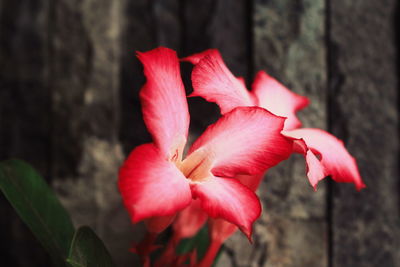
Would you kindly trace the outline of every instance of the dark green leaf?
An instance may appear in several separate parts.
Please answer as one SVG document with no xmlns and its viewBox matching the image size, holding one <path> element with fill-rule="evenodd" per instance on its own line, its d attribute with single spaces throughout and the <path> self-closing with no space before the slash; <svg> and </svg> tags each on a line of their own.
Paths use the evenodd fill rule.
<svg viewBox="0 0 400 267">
<path fill-rule="evenodd" d="M 97 235 L 87 226 L 83 226 L 77 230 L 74 236 L 71 246 L 70 252 L 67 261 L 71 267 L 108 267 L 115 266 L 109 253 L 104 245 Z"/>
<path fill-rule="evenodd" d="M 208 228 L 209 227 L 205 226 L 192 238 L 188 239 L 183 239 L 178 245 L 177 250 L 177 254 L 184 254 L 188 253 L 194 249 L 198 250 L 197 251 L 197 255 L 198 259 L 201 259 L 205 254 L 207 250 L 209 243 Z"/>
<path fill-rule="evenodd" d="M 9 160 L 0 163 L 0 189 L 4 194 L 21 218 L 28 226 L 36 237 L 48 252 L 52 258 L 56 266 L 65 266 L 65 260 L 68 254 L 69 248 L 74 232 L 74 227 L 68 214 L 59 201 L 54 193 L 43 179 L 30 165 L 18 160 Z"/>
<path fill-rule="evenodd" d="M 197 260 L 201 260 L 204 256 L 207 251 L 209 244 L 208 226 L 204 226 L 193 238 L 183 239 L 178 245 L 176 251 L 177 249 L 177 254 L 183 255 L 192 251 L 195 249 L 197 250 Z M 222 250 L 220 249 L 214 261 L 213 266 L 214 267 L 216 267 L 219 259 L 221 255 Z"/>
</svg>

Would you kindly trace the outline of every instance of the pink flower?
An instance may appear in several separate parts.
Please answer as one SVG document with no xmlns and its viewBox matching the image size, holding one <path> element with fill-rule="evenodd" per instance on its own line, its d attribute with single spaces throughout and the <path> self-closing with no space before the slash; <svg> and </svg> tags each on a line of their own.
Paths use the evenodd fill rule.
<svg viewBox="0 0 400 267">
<path fill-rule="evenodd" d="M 257 74 L 251 91 L 247 90 L 242 80 L 235 77 L 225 65 L 219 52 L 215 48 L 182 59 L 194 64 L 192 75 L 192 81 L 194 89 L 192 96 L 200 96 L 219 105 L 222 114 L 229 113 L 232 109 L 242 106 L 258 106 L 266 109 L 276 115 L 286 117 L 283 134 L 294 141 L 293 151 L 305 155 L 308 179 L 315 190 L 317 183 L 328 175 L 337 182 L 354 183 L 358 191 L 366 186 L 361 179 L 355 159 L 351 156 L 345 148 L 342 141 L 325 131 L 312 128 L 299 128 L 302 124 L 296 116 L 297 111 L 307 106 L 309 102 L 307 98 L 298 95 L 290 91 L 272 77 L 262 71 Z"/>
<path fill-rule="evenodd" d="M 243 79 L 234 77 L 223 62 L 222 58 L 217 50 L 211 49 L 182 59 L 195 65 L 192 75 L 194 90 L 191 96 L 200 96 L 209 101 L 217 103 L 220 107 L 222 115 L 239 106 L 260 106 L 279 116 L 286 117 L 283 134 L 293 141 L 293 151 L 304 154 L 308 169 L 307 173 L 310 183 L 316 189 L 317 182 L 330 174 L 336 182 L 350 182 L 355 184 L 358 190 L 365 186 L 360 177 L 355 161 L 345 149 L 342 142 L 330 134 L 320 129 L 297 129 L 302 125 L 295 113 L 309 104 L 309 100 L 305 97 L 295 94 L 264 72 L 259 72 L 253 84 L 253 90 L 249 92 L 246 88 Z M 205 214 L 193 204 L 180 213 L 173 226 L 174 230 L 173 240 L 169 243 L 169 254 L 173 250 L 180 239 L 193 236 L 200 228 L 206 220 Z M 218 219 L 209 219 L 209 225 L 210 245 L 204 258 L 199 262 L 198 266 L 210 266 L 224 241 L 237 230 L 236 226 L 224 220 Z M 264 175 L 239 175 L 235 178 L 252 190 L 256 190 L 263 176 Z M 187 218 L 192 218 L 191 223 L 187 223 Z"/>
<path fill-rule="evenodd" d="M 290 156 L 293 143 L 281 134 L 285 119 L 258 107 L 241 107 L 233 108 L 207 129 L 190 148 L 186 157 L 182 155 L 188 138 L 189 116 L 184 87 L 181 79 L 178 59 L 175 52 L 166 48 L 158 48 L 145 53 L 138 53 L 138 57 L 143 64 L 147 81 L 140 92 L 144 121 L 153 139 L 153 143 L 138 146 L 131 153 L 121 168 L 119 175 L 119 187 L 125 205 L 129 212 L 134 223 L 146 220 L 149 231 L 157 233 L 161 231 L 171 223 L 176 213 L 189 206 L 197 198 L 201 208 L 208 216 L 225 220 L 235 225 L 250 238 L 253 222 L 259 217 L 261 210 L 260 202 L 254 192 L 234 178 L 238 174 L 258 175 Z"/>
</svg>

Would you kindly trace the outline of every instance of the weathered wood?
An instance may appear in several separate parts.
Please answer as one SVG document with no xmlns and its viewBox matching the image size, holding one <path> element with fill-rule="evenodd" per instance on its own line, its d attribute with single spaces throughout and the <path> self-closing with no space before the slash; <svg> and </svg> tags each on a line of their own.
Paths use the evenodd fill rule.
<svg viewBox="0 0 400 267">
<path fill-rule="evenodd" d="M 300 116 L 304 127 L 326 128 L 326 114 L 326 51 L 324 45 L 325 3 L 321 0 L 286 1 L 278 0 L 267 1 L 255 0 L 253 18 L 254 26 L 254 45 L 253 54 L 255 70 L 265 70 L 295 92 L 308 97 L 311 101 L 310 105 Z M 299 155 L 268 172 L 259 190 L 262 198 L 264 209 L 262 217 L 255 229 L 256 243 L 259 247 L 258 251 L 250 253 L 251 248 L 242 255 L 247 258 L 244 262 L 255 262 L 262 266 L 328 266 L 327 251 L 328 247 L 327 236 L 326 211 L 326 187 L 325 182 L 320 183 L 317 192 L 313 192 L 305 174 L 304 161 Z"/>
<path fill-rule="evenodd" d="M 83 1 L 57 0 L 54 4 L 54 22 L 52 30 L 52 68 L 53 140 L 53 183 L 63 203 L 70 212 L 76 225 L 88 225 L 93 227 L 98 235 L 104 240 L 118 264 L 122 266 L 132 265 L 132 255 L 127 252 L 133 239 L 130 220 L 123 206 L 117 187 L 118 170 L 123 158 L 122 148 L 118 140 L 120 65 L 120 37 L 121 31 L 120 16 L 122 8 L 122 1 L 105 1 L 87 0 Z"/>
<path fill-rule="evenodd" d="M 181 44 L 181 32 L 182 24 L 181 26 L 180 7 L 180 1 L 176 0 L 156 0 L 152 2 L 153 4 L 152 9 L 154 16 L 154 33 L 156 41 L 157 46 L 163 46 L 168 47 L 175 50 L 180 50 Z"/>
<path fill-rule="evenodd" d="M 44 174 L 48 174 L 49 164 L 49 153 L 50 143 L 47 137 L 50 132 L 49 116 L 50 112 L 50 96 L 47 82 L 47 1 L 43 0 L 33 3 L 21 0 L 19 1 L 2 1 L 2 8 L 0 18 L 0 80 L 1 84 L 0 97 L 0 155 L 1 159 L 8 157 L 19 157 L 31 163 Z"/>
<path fill-rule="evenodd" d="M 398 109 L 398 78 L 396 70 L 396 54 L 394 24 L 395 9 L 397 2 L 393 0 L 379 1 L 330 1 L 330 40 L 329 44 L 331 76 L 330 92 L 331 110 L 330 108 L 331 126 L 334 132 L 344 140 L 351 153 L 357 158 L 362 176 L 368 188 L 356 193 L 352 186 L 334 185 L 333 196 L 332 226 L 333 240 L 332 266 L 338 267 L 357 266 L 400 266 L 400 256 L 399 172 Z"/>
<path fill-rule="evenodd" d="M 183 24 L 183 52 L 189 54 L 199 52 L 211 48 L 215 48 L 219 49 L 225 61 L 232 72 L 236 75 L 247 77 L 249 75 L 248 71 L 249 67 L 249 52 L 250 46 L 249 33 L 250 29 L 248 13 L 248 9 L 249 2 L 244 0 L 234 1 L 223 0 L 221 1 L 183 1 Z"/>
<path fill-rule="evenodd" d="M 48 179 L 50 143 L 48 138 L 50 134 L 50 96 L 47 84 L 47 52 L 48 38 L 47 23 L 48 1 L 44 0 L 33 1 L 17 0 L 2 0 L 0 6 L 0 160 L 12 157 L 18 157 L 31 163 Z M 40 245 L 20 219 L 0 192 L 0 241 L 0 250 L 2 265 L 11 266 L 41 266 L 50 264 L 48 257 Z"/>
<path fill-rule="evenodd" d="M 120 114 L 119 139 L 123 146 L 124 154 L 127 155 L 136 146 L 151 141 L 150 136 L 143 122 L 139 97 L 139 91 L 145 80 L 142 70 L 142 66 L 135 56 L 135 51 L 148 51 L 156 46 L 155 40 L 154 25 L 152 6 L 149 1 L 145 0 L 129 1 L 131 0 L 124 0 L 120 18 L 122 26 L 121 33 L 121 62 L 120 75 L 119 106 Z"/>
</svg>

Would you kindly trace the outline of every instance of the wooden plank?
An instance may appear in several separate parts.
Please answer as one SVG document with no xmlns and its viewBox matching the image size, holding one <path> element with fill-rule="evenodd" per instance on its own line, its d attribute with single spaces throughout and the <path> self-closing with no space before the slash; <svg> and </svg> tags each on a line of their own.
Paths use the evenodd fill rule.
<svg viewBox="0 0 400 267">
<path fill-rule="evenodd" d="M 368 188 L 358 193 L 352 186 L 334 185 L 333 195 L 332 230 L 333 235 L 332 266 L 400 266 L 399 195 L 399 150 L 398 131 L 399 127 L 398 106 L 398 73 L 396 69 L 396 48 L 394 26 L 395 11 L 398 4 L 395 0 L 375 1 L 330 1 L 330 41 L 329 45 L 331 76 L 330 90 L 331 104 L 331 126 L 334 132 L 344 140 L 351 153 L 357 158 L 362 176 Z"/>
<path fill-rule="evenodd" d="M 121 39 L 121 59 L 119 101 L 120 105 L 119 110 L 120 114 L 118 139 L 122 144 L 125 155 L 128 155 L 135 146 L 152 141 L 143 122 L 139 97 L 139 91 L 145 80 L 142 70 L 142 66 L 135 56 L 135 51 L 147 51 L 156 47 L 155 23 L 153 17 L 153 7 L 148 0 L 136 0 L 134 1 L 124 0 L 120 18 L 122 26 Z"/>
<path fill-rule="evenodd" d="M 180 15 L 181 7 L 181 1 L 175 0 L 154 0 L 152 3 L 152 13 L 154 16 L 154 29 L 155 41 L 158 46 L 164 46 L 173 49 L 177 51 L 181 49 L 181 28 L 182 28 Z"/>
<path fill-rule="evenodd" d="M 205 50 L 211 48 L 216 48 L 220 50 L 224 59 L 228 66 L 234 74 L 245 77 L 249 76 L 249 51 L 250 47 L 249 32 L 248 1 L 241 0 L 237 1 L 230 1 L 226 0 L 216 1 L 183 1 L 182 5 L 183 13 L 183 38 L 182 36 L 183 47 L 182 52 L 187 55 Z"/>
<path fill-rule="evenodd" d="M 1 149 L 0 156 L 2 160 L 8 157 L 19 157 L 33 164 L 42 174 L 47 175 L 49 167 L 49 151 L 50 143 L 46 138 L 50 131 L 49 119 L 50 109 L 50 100 L 47 80 L 47 1 L 43 0 L 36 3 L 22 0 L 18 1 L 2 1 L 2 9 L 0 29 L 0 80 L 1 84 L 0 99 L 1 116 L 0 121 L 0 143 Z"/>
<path fill-rule="evenodd" d="M 12 157 L 20 158 L 29 162 L 48 178 L 50 150 L 50 144 L 48 138 L 50 131 L 50 103 L 49 90 L 47 84 L 47 58 L 48 35 L 47 27 L 48 1 L 44 0 L 33 1 L 19 0 L 2 0 L 0 6 L 0 160 Z M 2 263 L 6 266 L 38 266 L 49 265 L 50 261 L 46 253 L 17 215 L 5 198 L 1 194 L 0 199 L 0 231 Z"/>
<path fill-rule="evenodd" d="M 121 266 L 134 265 L 133 256 L 127 250 L 134 239 L 129 218 L 123 206 L 117 188 L 118 169 L 124 157 L 118 137 L 120 104 L 121 37 L 122 27 L 121 15 L 125 2 L 118 0 L 111 1 L 85 0 L 55 0 L 54 5 L 54 22 L 52 26 L 52 73 L 53 137 L 53 169 L 54 185 L 63 203 L 70 212 L 76 225 L 90 225 L 107 245 L 117 264 Z"/>
<path fill-rule="evenodd" d="M 326 128 L 326 99 L 327 93 L 326 84 L 326 50 L 324 46 L 325 24 L 325 1 L 321 0 L 290 1 L 275 0 L 267 1 L 255 0 L 253 9 L 254 37 L 254 70 L 262 69 L 274 76 L 295 92 L 308 97 L 311 101 L 311 105 L 299 115 L 304 127 L 313 127 Z M 247 261 L 253 262 L 263 266 L 328 266 L 328 253 L 326 210 L 326 182 L 319 183 L 317 193 L 313 191 L 307 180 L 303 158 L 297 155 L 290 160 L 273 169 L 267 173 L 266 177 L 260 188 L 264 210 L 262 217 L 255 229 L 256 237 L 256 251 L 252 248 L 242 251 L 243 257 L 247 257 Z"/>
</svg>

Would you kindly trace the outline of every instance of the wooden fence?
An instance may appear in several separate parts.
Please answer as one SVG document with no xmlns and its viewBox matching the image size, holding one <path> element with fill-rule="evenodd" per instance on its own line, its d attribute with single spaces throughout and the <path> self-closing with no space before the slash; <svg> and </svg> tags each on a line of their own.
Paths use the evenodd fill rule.
<svg viewBox="0 0 400 267">
<path fill-rule="evenodd" d="M 140 65 L 135 57 L 135 50 L 145 51 L 161 45 L 176 49 L 181 57 L 210 48 L 218 48 L 234 74 L 244 76 L 249 83 L 257 70 L 264 69 L 296 92 L 310 98 L 311 106 L 299 115 L 306 126 L 327 129 L 343 140 L 349 150 L 357 159 L 367 188 L 357 193 L 352 185 L 331 183 L 328 179 L 320 184 L 317 192 L 313 192 L 306 180 L 303 159 L 295 157 L 269 172 L 259 191 L 265 211 L 255 227 L 254 245 L 250 245 L 242 235 L 236 234 L 226 243 L 219 266 L 312 266 L 321 267 L 400 266 L 399 135 L 398 89 L 399 37 L 395 27 L 399 14 L 399 3 L 395 0 L 198 0 L 0 0 L 0 159 L 16 157 L 28 160 L 45 175 L 73 216 L 76 223 L 92 225 L 109 247 L 120 266 L 132 266 L 135 258 L 127 251 L 134 237 L 140 235 L 141 229 L 131 227 L 116 190 L 116 174 L 119 164 L 133 147 L 150 140 L 141 118 L 138 93 L 144 79 Z M 0 196 L 0 246 L 1 262 L 8 266 L 49 266 L 48 258 L 4 198 Z M 218 117 L 218 108 L 199 99 L 190 99 L 193 137 Z M 185 77 L 189 77 L 190 65 L 182 65 Z"/>
</svg>

